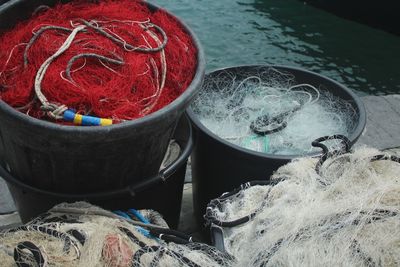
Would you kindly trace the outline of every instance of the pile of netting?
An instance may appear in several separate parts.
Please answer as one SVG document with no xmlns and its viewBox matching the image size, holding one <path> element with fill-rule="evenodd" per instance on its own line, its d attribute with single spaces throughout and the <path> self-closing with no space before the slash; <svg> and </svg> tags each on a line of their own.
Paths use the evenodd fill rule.
<svg viewBox="0 0 400 267">
<path fill-rule="evenodd" d="M 74 116 L 78 114 L 107 119 L 101 123 L 106 124 L 139 118 L 158 110 L 171 102 L 184 92 L 193 79 L 197 66 L 197 50 L 190 35 L 176 19 L 163 10 L 150 9 L 145 2 L 134 0 L 114 0 L 92 1 L 79 0 L 64 4 L 58 4 L 54 7 L 39 6 L 29 20 L 20 23 L 0 35 L 0 99 L 22 112 L 39 119 L 71 121 L 81 125 L 81 119 Z M 85 120 L 84 123 L 89 124 L 95 120 Z"/>
<path fill-rule="evenodd" d="M 195 242 L 191 237 L 168 228 L 165 222 L 159 214 L 150 210 L 137 211 L 132 209 L 127 212 L 112 213 L 86 203 L 81 202 L 73 204 L 60 204 L 26 225 L 0 232 L 0 250 L 1 266 L 21 266 L 25 267 L 60 266 L 111 266 L 115 267 L 142 266 L 191 266 L 195 267 L 210 266 L 231 266 L 234 259 L 229 255 L 205 244 Z"/>
<path fill-rule="evenodd" d="M 233 266 L 400 266 L 400 159 L 395 156 L 382 153 L 374 149 L 363 147 L 353 152 L 329 157 L 321 161 L 313 158 L 304 158 L 296 160 L 280 168 L 272 177 L 270 181 L 251 182 L 212 201 L 208 206 L 206 218 L 215 229 L 223 232 L 225 250 L 239 259 Z"/>
<path fill-rule="evenodd" d="M 315 151 L 310 145 L 313 140 L 321 136 L 337 134 L 349 136 L 352 132 L 358 119 L 357 113 L 349 102 L 331 94 L 328 88 L 318 88 L 310 84 L 297 84 L 294 76 L 271 67 L 272 68 L 254 68 L 250 71 L 245 69 L 224 70 L 207 76 L 202 90 L 192 105 L 193 110 L 205 127 L 218 136 L 238 146 L 261 152 L 282 155 L 303 155 Z"/>
</svg>

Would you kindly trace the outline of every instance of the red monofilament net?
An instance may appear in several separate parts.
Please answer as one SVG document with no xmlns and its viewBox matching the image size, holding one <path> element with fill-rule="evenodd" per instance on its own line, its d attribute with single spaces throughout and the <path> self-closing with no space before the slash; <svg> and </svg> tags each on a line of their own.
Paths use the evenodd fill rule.
<svg viewBox="0 0 400 267">
<path fill-rule="evenodd" d="M 97 3 L 85 1 L 76 1 L 66 4 L 59 4 L 52 8 L 39 9 L 29 20 L 18 24 L 12 29 L 2 34 L 0 38 L 0 98 L 11 106 L 31 116 L 41 119 L 62 122 L 62 113 L 67 108 L 72 109 L 81 114 L 113 119 L 115 121 L 131 120 L 145 116 L 160 109 L 174 100 L 188 87 L 192 80 L 197 66 L 197 51 L 190 36 L 178 21 L 162 10 L 150 10 L 144 2 L 132 0 L 104 0 Z"/>
</svg>

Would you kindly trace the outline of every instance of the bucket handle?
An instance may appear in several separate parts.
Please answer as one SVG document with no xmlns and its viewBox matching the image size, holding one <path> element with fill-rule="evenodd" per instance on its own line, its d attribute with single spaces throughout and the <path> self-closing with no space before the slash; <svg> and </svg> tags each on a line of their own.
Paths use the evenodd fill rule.
<svg viewBox="0 0 400 267">
<path fill-rule="evenodd" d="M 190 125 L 190 134 L 189 139 L 184 149 L 178 158 L 154 176 L 141 182 L 129 186 L 123 191 L 128 191 L 132 197 L 133 196 L 142 191 L 152 186 L 157 183 L 162 182 L 166 182 L 170 176 L 171 176 L 175 173 L 177 169 L 185 163 L 192 152 L 193 146 L 192 130 Z"/>
<path fill-rule="evenodd" d="M 120 196 L 127 193 L 133 196 L 142 191 L 158 183 L 165 182 L 175 173 L 178 168 L 182 166 L 186 162 L 192 151 L 194 142 L 193 141 L 193 134 L 192 127 L 190 123 L 188 123 L 189 137 L 184 149 L 176 160 L 163 169 L 159 171 L 159 173 L 153 176 L 138 183 L 133 184 L 129 185 L 124 188 L 111 191 L 104 192 L 100 192 L 85 194 L 70 194 L 53 192 L 33 187 L 22 182 L 13 177 L 9 172 L 5 170 L 3 166 L 0 163 L 0 176 L 9 183 L 26 190 L 35 192 L 40 194 L 44 194 L 60 198 L 71 199 L 81 198 L 84 199 L 89 199 L 108 198 Z M 178 144 L 181 145 L 179 140 L 177 140 Z"/>
</svg>

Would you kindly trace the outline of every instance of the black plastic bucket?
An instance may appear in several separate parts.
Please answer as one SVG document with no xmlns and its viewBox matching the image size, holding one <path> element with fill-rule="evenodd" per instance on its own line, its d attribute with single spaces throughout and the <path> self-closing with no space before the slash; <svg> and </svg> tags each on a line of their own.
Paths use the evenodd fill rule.
<svg viewBox="0 0 400 267">
<path fill-rule="evenodd" d="M 197 38 L 191 30 L 182 23 L 185 28 L 192 37 L 198 51 L 197 68 L 194 78 L 188 88 L 174 101 L 160 110 L 139 119 L 109 126 L 95 126 L 91 127 L 73 126 L 65 126 L 33 118 L 19 112 L 0 100 L 0 165 L 8 168 L 13 176 L 24 183 L 38 188 L 67 193 L 92 192 L 104 190 L 117 189 L 141 181 L 157 173 L 162 160 L 177 123 L 180 117 L 202 85 L 205 69 L 205 61 L 203 51 Z M 39 5 L 53 5 L 58 0 L 12 0 L 0 6 L 0 31 L 7 28 L 28 17 Z M 151 4 L 146 3 L 153 11 L 159 8 Z"/>
<path fill-rule="evenodd" d="M 192 151 L 193 145 L 192 127 L 187 117 L 183 116 L 178 125 L 174 134 L 174 138 L 181 148 L 181 152 L 178 158 L 157 174 L 139 183 L 134 183 L 121 189 L 101 192 L 82 194 L 69 194 L 43 190 L 29 185 L 12 176 L 10 173 L 0 166 L 0 177 L 4 178 L 9 188 L 23 222 L 26 222 L 49 209 L 55 205 L 64 202 L 86 201 L 109 210 L 126 210 L 130 208 L 140 209 L 144 208 L 156 210 L 162 214 L 168 223 L 170 227 L 175 228 L 178 226 L 180 214 L 183 187 L 186 170 L 186 166 L 187 160 Z"/>
<path fill-rule="evenodd" d="M 191 164 L 192 168 L 194 211 L 200 225 L 204 222 L 202 217 L 205 212 L 207 204 L 213 199 L 219 196 L 223 193 L 229 191 L 250 180 L 258 180 L 269 179 L 270 175 L 281 166 L 287 163 L 298 156 L 294 155 L 280 155 L 268 154 L 254 151 L 237 146 L 219 137 L 213 133 L 202 124 L 192 110 L 189 108 L 188 113 L 193 125 L 195 140 L 195 146 L 193 151 Z M 328 88 L 332 94 L 348 101 L 356 111 L 358 116 L 356 125 L 352 133 L 349 137 L 352 146 L 356 141 L 365 127 L 366 119 L 366 115 L 364 106 L 360 98 L 351 91 L 342 85 L 330 79 L 315 73 L 301 69 L 292 67 L 274 66 L 259 66 L 241 66 L 217 70 L 206 75 L 205 82 L 209 79 L 216 77 L 223 79 L 225 75 L 241 80 L 240 73 L 252 74 L 257 75 L 263 68 L 266 70 L 272 67 L 285 73 L 289 73 L 293 75 L 297 84 L 307 83 L 322 88 Z M 313 157 L 319 154 L 308 154 Z"/>
</svg>

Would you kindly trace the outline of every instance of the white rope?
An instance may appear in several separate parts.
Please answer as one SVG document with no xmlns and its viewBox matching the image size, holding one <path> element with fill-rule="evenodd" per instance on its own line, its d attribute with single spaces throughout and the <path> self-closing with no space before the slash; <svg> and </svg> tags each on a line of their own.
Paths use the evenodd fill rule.
<svg viewBox="0 0 400 267">
<path fill-rule="evenodd" d="M 154 40 L 159 46 L 155 48 L 151 47 L 145 38 L 144 39 L 149 46 L 144 48 L 132 46 L 114 33 L 110 34 L 98 25 L 97 21 L 86 21 L 82 19 L 78 21 L 84 24 L 76 24 L 71 21 L 71 25 L 75 29 L 71 29 L 55 26 L 45 26 L 35 33 L 25 48 L 24 57 L 24 65 L 27 66 L 28 62 L 27 52 L 40 35 L 47 30 L 54 30 L 70 31 L 70 34 L 58 50 L 43 63 L 37 71 L 34 83 L 34 87 L 35 93 L 42 105 L 41 109 L 47 112 L 48 116 L 54 119 L 63 119 L 62 115 L 68 108 L 67 106 L 54 103 L 50 103 L 42 91 L 41 84 L 48 68 L 54 60 L 64 53 L 71 45 L 79 32 L 84 31 L 89 27 L 120 45 L 127 51 L 132 51 L 149 53 L 154 52 L 160 52 L 161 70 L 161 77 L 160 77 L 157 65 L 153 59 L 151 61 L 155 74 L 157 83 L 155 93 L 151 96 L 142 100 L 152 100 L 142 112 L 143 115 L 149 114 L 157 103 L 165 85 L 167 70 L 166 58 L 164 49 L 168 39 L 165 32 L 158 26 L 147 21 L 143 22 L 137 22 Z M 88 57 L 94 57 L 98 58 L 101 64 L 107 68 L 113 71 L 102 62 L 103 60 L 118 65 L 124 64 L 123 59 L 115 55 L 116 59 L 111 58 L 92 53 L 86 53 L 74 56 L 69 62 L 65 72 L 66 76 L 66 80 L 75 84 L 71 76 L 71 69 L 74 62 L 78 59 Z M 150 28 L 157 30 L 163 37 L 162 41 Z M 65 79 L 61 73 L 61 78 Z M 134 24 L 134 21 L 129 22 Z"/>
<path fill-rule="evenodd" d="M 309 103 L 314 103 L 319 100 L 320 96 L 320 94 L 319 90 L 315 87 L 309 84 L 296 84 L 298 85 L 291 86 L 289 89 L 290 91 L 297 88 L 307 87 L 312 89 L 312 90 L 316 92 L 317 95 L 315 99 Z"/>
<path fill-rule="evenodd" d="M 36 95 L 42 104 L 42 109 L 49 111 L 48 114 L 51 117 L 58 119 L 60 118 L 62 113 L 68 108 L 63 105 L 59 106 L 51 103 L 47 100 L 46 96 L 42 93 L 41 88 L 41 83 L 48 68 L 53 61 L 67 50 L 71 45 L 75 37 L 78 33 L 86 28 L 86 26 L 80 25 L 74 29 L 56 53 L 51 56 L 42 64 L 37 73 L 35 79 L 34 86 Z"/>
<path fill-rule="evenodd" d="M 155 98 L 151 105 L 145 108 L 142 112 L 143 116 L 149 113 L 154 107 L 157 103 L 165 85 L 165 83 L 167 72 L 167 65 L 166 60 L 165 51 L 163 48 L 160 52 L 161 68 L 161 81 L 159 86 L 156 87 L 158 87 L 156 93 L 152 96 L 155 96 Z M 163 44 L 162 43 L 156 34 L 152 31 L 148 29 L 147 31 L 150 36 L 154 39 L 157 44 L 157 45 L 161 46 Z M 157 71 L 157 75 L 158 77 L 158 73 Z"/>
</svg>

